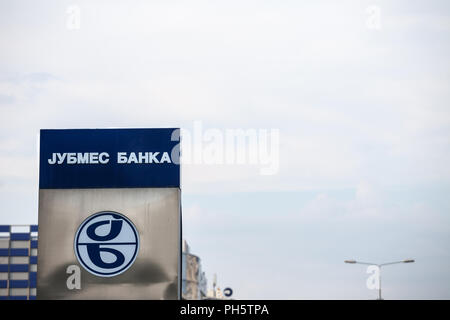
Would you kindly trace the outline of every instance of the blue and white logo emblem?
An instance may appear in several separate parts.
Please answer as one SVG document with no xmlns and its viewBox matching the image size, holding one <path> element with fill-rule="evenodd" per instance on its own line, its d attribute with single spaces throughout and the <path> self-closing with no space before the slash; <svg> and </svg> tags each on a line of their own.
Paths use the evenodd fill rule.
<svg viewBox="0 0 450 320">
<path fill-rule="evenodd" d="M 139 249 L 139 236 L 136 228 L 130 220 L 123 215 L 116 212 L 108 211 L 104 211 L 95 214 L 89 217 L 80 225 L 75 236 L 74 247 L 75 253 L 78 260 L 83 267 L 92 274 L 102 277 L 111 277 L 116 276 L 126 271 L 134 262 L 137 256 Z"/>
</svg>

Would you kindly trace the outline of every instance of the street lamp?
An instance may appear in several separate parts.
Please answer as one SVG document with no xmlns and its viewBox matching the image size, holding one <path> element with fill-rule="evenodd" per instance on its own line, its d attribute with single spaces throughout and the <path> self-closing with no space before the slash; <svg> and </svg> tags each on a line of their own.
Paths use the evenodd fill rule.
<svg viewBox="0 0 450 320">
<path fill-rule="evenodd" d="M 396 261 L 387 263 L 379 264 L 366 262 L 362 262 L 354 260 L 346 260 L 343 262 L 350 264 L 357 264 L 370 265 L 374 265 L 378 266 L 379 270 L 379 278 L 378 276 L 379 284 L 379 295 L 378 299 L 381 300 L 382 300 L 381 291 L 381 267 L 384 266 L 402 263 L 412 263 L 416 261 L 413 259 L 406 259 L 401 261 Z"/>
</svg>

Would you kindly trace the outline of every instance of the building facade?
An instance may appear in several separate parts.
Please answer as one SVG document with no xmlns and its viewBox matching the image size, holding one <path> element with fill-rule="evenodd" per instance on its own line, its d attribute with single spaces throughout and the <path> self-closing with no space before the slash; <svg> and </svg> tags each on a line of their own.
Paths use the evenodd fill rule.
<svg viewBox="0 0 450 320">
<path fill-rule="evenodd" d="M 205 274 L 202 269 L 201 262 L 200 258 L 190 252 L 190 247 L 184 239 L 183 244 L 182 273 L 182 298 L 186 300 L 204 300 L 207 296 L 207 280 Z"/>
<path fill-rule="evenodd" d="M 32 300 L 36 299 L 37 257 L 37 239 L 38 229 L 37 225 L 0 225 L 0 300 L 11 299 L 28 300 Z"/>
</svg>

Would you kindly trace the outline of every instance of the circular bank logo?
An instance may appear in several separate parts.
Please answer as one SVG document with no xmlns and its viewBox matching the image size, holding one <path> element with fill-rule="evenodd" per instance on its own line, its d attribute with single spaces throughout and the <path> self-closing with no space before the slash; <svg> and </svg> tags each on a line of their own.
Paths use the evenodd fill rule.
<svg viewBox="0 0 450 320">
<path fill-rule="evenodd" d="M 126 271 L 134 262 L 137 256 L 139 249 L 139 236 L 136 228 L 130 220 L 120 213 L 109 211 L 104 211 L 95 214 L 89 217 L 80 225 L 75 236 L 74 244 L 74 248 L 76 256 L 81 265 L 88 271 L 93 274 L 102 277 L 110 277 L 118 275 Z"/>
</svg>

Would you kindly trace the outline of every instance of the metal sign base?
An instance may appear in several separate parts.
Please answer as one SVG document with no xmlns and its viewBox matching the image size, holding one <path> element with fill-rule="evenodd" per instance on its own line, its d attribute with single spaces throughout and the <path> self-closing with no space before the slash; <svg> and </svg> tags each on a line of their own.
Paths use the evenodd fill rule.
<svg viewBox="0 0 450 320">
<path fill-rule="evenodd" d="M 109 188 L 105 189 L 39 189 L 39 225 L 38 284 L 37 299 L 179 299 L 181 255 L 181 235 L 180 188 Z M 81 267 L 74 252 L 74 239 L 78 226 L 88 217 L 95 213 L 108 210 L 120 213 L 132 221 L 138 230 L 140 241 L 139 253 L 132 267 L 117 276 L 109 278 L 95 276 Z M 67 284 L 69 276 L 68 269 L 72 265 L 80 266 L 80 289 L 72 288 Z"/>
</svg>

